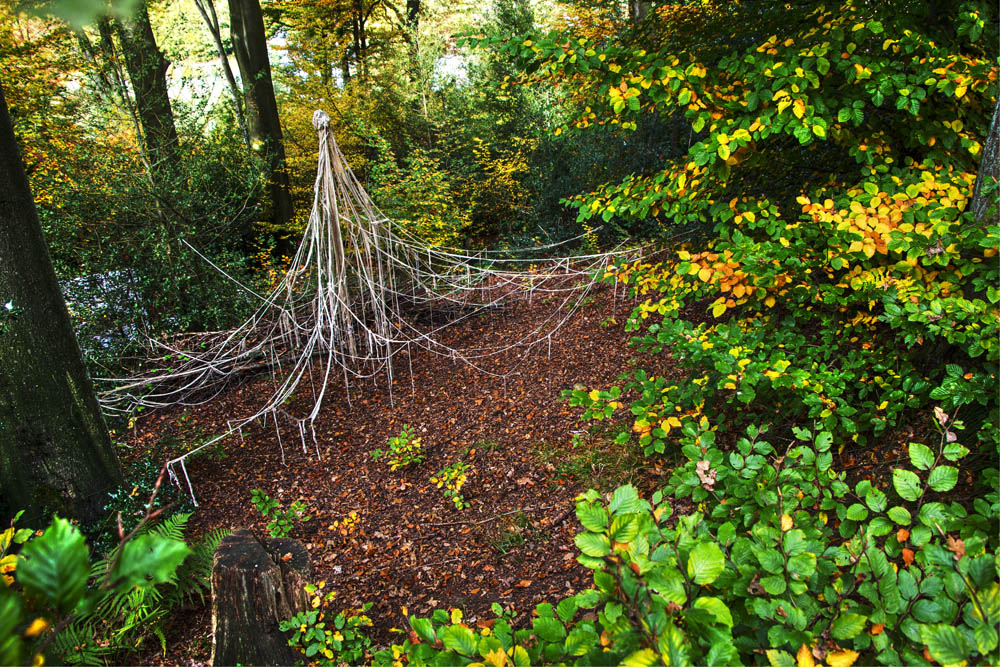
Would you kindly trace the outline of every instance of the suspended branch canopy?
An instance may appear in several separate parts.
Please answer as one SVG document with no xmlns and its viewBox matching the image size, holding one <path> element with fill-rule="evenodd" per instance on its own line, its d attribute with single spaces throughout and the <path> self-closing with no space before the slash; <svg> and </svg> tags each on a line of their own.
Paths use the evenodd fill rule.
<svg viewBox="0 0 1000 667">
<path fill-rule="evenodd" d="M 552 338 L 599 279 L 610 261 L 639 254 L 636 250 L 616 250 L 608 253 L 552 257 L 559 243 L 512 252 L 468 251 L 430 246 L 383 216 L 348 166 L 335 141 L 327 114 L 316 110 L 312 120 L 319 137 L 319 156 L 312 211 L 299 247 L 279 285 L 265 296 L 243 287 L 260 301 L 250 319 L 231 331 L 185 337 L 183 344 L 150 340 L 152 346 L 180 364 L 127 379 L 106 379 L 112 386 L 100 396 L 106 410 L 128 412 L 139 406 L 155 408 L 206 403 L 248 373 L 266 368 L 276 377 L 274 390 L 254 413 L 229 422 L 226 432 L 166 463 L 172 481 L 196 496 L 184 462 L 189 456 L 238 431 L 253 420 L 270 419 L 276 430 L 282 462 L 286 458 L 280 425 L 291 426 L 305 453 L 311 448 L 321 457 L 314 426 L 334 382 L 341 385 L 349 404 L 351 382 L 384 377 L 392 402 L 396 355 L 405 354 L 408 368 L 413 350 L 422 349 L 460 361 L 483 373 L 506 378 L 534 348 L 545 344 L 550 351 Z M 552 310 L 532 329 L 500 345 L 460 347 L 446 341 L 449 328 L 518 299 L 529 299 L 546 296 Z M 310 397 L 311 409 L 296 415 L 285 406 L 297 392 Z M 522 350 L 501 372 L 489 360 L 509 358 L 512 349 Z"/>
</svg>

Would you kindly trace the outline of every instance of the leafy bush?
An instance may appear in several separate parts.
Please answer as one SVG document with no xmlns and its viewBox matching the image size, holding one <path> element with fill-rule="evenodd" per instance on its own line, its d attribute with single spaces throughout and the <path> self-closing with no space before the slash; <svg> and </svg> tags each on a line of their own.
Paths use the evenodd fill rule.
<svg viewBox="0 0 1000 667">
<path fill-rule="evenodd" d="M 251 494 L 251 502 L 264 518 L 269 520 L 267 527 L 268 532 L 271 537 L 287 537 L 290 533 L 296 522 L 304 522 L 309 521 L 311 517 L 305 514 L 306 507 L 303 501 L 294 501 L 287 510 L 282 510 L 277 500 L 271 497 L 259 489 L 252 489 Z"/>
<path fill-rule="evenodd" d="M 98 655 L 110 655 L 122 649 L 122 645 L 88 644 L 95 639 L 92 633 L 76 634 L 72 628 L 91 619 L 103 618 L 111 623 L 121 619 L 107 615 L 107 600 L 146 595 L 158 585 L 174 583 L 177 568 L 192 551 L 183 541 L 169 531 L 135 531 L 127 536 L 111 558 L 92 569 L 84 536 L 77 527 L 56 516 L 44 531 L 15 530 L 14 521 L 3 535 L 0 556 L 4 573 L 0 594 L 0 663 L 13 665 L 28 662 L 39 664 L 57 654 L 65 662 L 96 662 Z M 12 544 L 24 544 L 17 555 L 8 553 Z"/>
<path fill-rule="evenodd" d="M 595 664 L 755 664 L 764 656 L 771 665 L 815 664 L 923 664 L 929 659 L 945 664 L 998 660 L 996 627 L 1000 619 L 996 524 L 1000 517 L 998 470 L 992 467 L 981 476 L 986 492 L 971 507 L 935 499 L 955 488 L 959 471 L 954 465 L 969 453 L 951 437 L 959 425 L 943 420 L 940 442 L 933 448 L 914 442 L 909 447 L 909 464 L 893 469 L 892 488 L 883 490 L 865 479 L 850 486 L 844 472 L 833 472 L 831 452 L 843 443 L 830 431 L 796 429 L 794 440 L 779 448 L 763 438 L 767 434 L 751 426 L 732 452 L 719 448 L 708 420 L 683 427 L 683 452 L 689 460 L 648 503 L 631 485 L 620 487 L 605 500 L 592 490 L 578 497 L 577 516 L 584 529 L 576 538 L 581 563 L 594 571 L 594 587 L 553 605 L 537 605 L 530 626 L 515 630 L 509 618 L 499 617 L 489 630 L 474 630 L 437 611 L 430 619 L 411 617 L 411 638 L 377 655 L 384 664 L 400 659 L 412 664 Z M 696 499 L 700 510 L 671 520 L 671 497 Z"/>
<path fill-rule="evenodd" d="M 370 456 L 374 461 L 385 460 L 391 471 L 421 462 L 426 458 L 423 449 L 421 437 L 414 437 L 414 429 L 408 425 L 404 425 L 399 436 L 390 437 L 387 444 L 388 450 L 377 449 L 371 452 Z"/>
<path fill-rule="evenodd" d="M 165 654 L 167 646 L 164 625 L 180 608 L 196 599 L 203 603 L 209 591 L 214 552 L 229 530 L 215 530 L 190 545 L 190 553 L 171 575 L 157 585 L 107 592 L 95 605 L 92 611 L 78 615 L 59 633 L 54 642 L 55 649 L 65 663 L 87 665 L 103 662 L 125 663 L 155 638 Z M 190 513 L 176 513 L 151 529 L 143 526 L 137 534 L 139 539 L 162 540 L 184 543 L 184 533 Z M 113 566 L 118 553 L 117 548 L 91 567 L 91 586 L 96 587 Z"/>
<path fill-rule="evenodd" d="M 360 664 L 367 654 L 371 641 L 364 629 L 373 624 L 365 612 L 372 606 L 369 602 L 360 609 L 341 611 L 333 615 L 331 606 L 336 594 L 332 591 L 322 594 L 325 582 L 321 581 L 317 584 L 306 585 L 306 591 L 310 596 L 312 609 L 295 614 L 289 621 L 282 621 L 279 625 L 280 630 L 293 632 L 288 642 L 290 646 L 298 650 L 314 664 L 324 665 Z"/>
</svg>

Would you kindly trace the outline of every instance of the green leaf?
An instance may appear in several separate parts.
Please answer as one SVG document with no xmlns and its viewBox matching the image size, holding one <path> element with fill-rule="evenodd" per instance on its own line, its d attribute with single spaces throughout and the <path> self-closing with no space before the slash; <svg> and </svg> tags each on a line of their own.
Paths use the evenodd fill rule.
<svg viewBox="0 0 1000 667">
<path fill-rule="evenodd" d="M 870 509 L 874 512 L 879 512 L 884 511 L 887 505 L 887 498 L 884 492 L 873 487 L 865 496 L 865 502 Z"/>
<path fill-rule="evenodd" d="M 576 614 L 578 607 L 575 597 L 570 597 L 562 600 L 556 607 L 556 612 L 559 618 L 565 623 L 569 623 Z"/>
<path fill-rule="evenodd" d="M 555 618 L 549 617 L 539 617 L 534 619 L 532 630 L 538 637 L 545 641 L 552 642 L 560 642 L 566 637 L 566 632 L 562 622 Z"/>
<path fill-rule="evenodd" d="M 784 593 L 787 587 L 784 577 L 777 575 L 761 578 L 760 584 L 769 595 L 780 595 Z"/>
<path fill-rule="evenodd" d="M 23 664 L 23 652 L 21 638 L 14 630 L 22 621 L 22 597 L 0 583 L 0 664 L 9 665 L 18 665 Z"/>
<path fill-rule="evenodd" d="M 661 664 L 658 654 L 651 649 L 646 648 L 634 652 L 625 658 L 620 664 L 624 667 L 652 667 Z"/>
<path fill-rule="evenodd" d="M 894 506 L 888 510 L 888 517 L 895 523 L 901 525 L 908 525 L 911 523 L 912 519 L 910 512 L 905 508 L 900 506 Z"/>
<path fill-rule="evenodd" d="M 435 643 L 437 639 L 430 619 L 412 616 L 409 618 L 411 627 L 421 640 L 430 644 Z"/>
<path fill-rule="evenodd" d="M 801 579 L 806 579 L 810 577 L 816 569 L 817 561 L 817 555 L 811 552 L 805 552 L 794 555 L 788 559 L 788 571 L 793 574 L 797 575 Z"/>
<path fill-rule="evenodd" d="M 517 667 L 531 667 L 531 659 L 527 651 L 521 646 L 515 646 L 511 657 L 513 664 Z"/>
<path fill-rule="evenodd" d="M 943 624 L 921 625 L 921 640 L 927 647 L 932 657 L 943 665 L 958 665 L 966 660 L 970 652 L 970 648 L 964 635 L 956 628 L 950 625 Z"/>
<path fill-rule="evenodd" d="M 597 634 L 589 629 L 581 627 L 574 627 L 564 641 L 563 647 L 566 654 L 570 656 L 577 657 L 584 655 L 588 652 L 593 645 L 599 641 Z"/>
<path fill-rule="evenodd" d="M 943 451 L 943 456 L 948 460 L 954 462 L 964 457 L 969 453 L 968 449 L 959 443 L 955 442 L 946 444 Z"/>
<path fill-rule="evenodd" d="M 613 493 L 609 508 L 612 513 L 635 513 L 640 511 L 640 507 L 637 489 L 633 485 L 629 484 L 617 488 Z"/>
<path fill-rule="evenodd" d="M 575 543 L 582 553 L 593 558 L 601 558 L 611 553 L 610 542 L 607 535 L 602 533 L 586 532 L 577 535 L 574 540 Z"/>
<path fill-rule="evenodd" d="M 715 542 L 703 542 L 696 545 L 689 554 L 687 565 L 687 573 L 694 583 L 700 585 L 708 585 L 715 581 L 725 568 L 725 560 L 723 552 Z"/>
<path fill-rule="evenodd" d="M 576 505 L 576 514 L 581 525 L 589 531 L 596 532 L 603 532 L 608 524 L 608 515 L 605 509 L 598 503 L 582 501 Z"/>
<path fill-rule="evenodd" d="M 29 597 L 41 599 L 64 614 L 71 612 L 82 598 L 90 571 L 89 553 L 83 536 L 79 529 L 57 516 L 41 536 L 27 543 L 21 553 L 22 559 L 17 570 L 17 579 Z"/>
<path fill-rule="evenodd" d="M 909 449 L 909 457 L 911 462 L 917 469 L 924 470 L 929 470 L 934 463 L 935 457 L 931 449 L 925 445 L 920 443 L 911 442 L 908 447 Z"/>
<path fill-rule="evenodd" d="M 976 642 L 978 653 L 985 655 L 993 651 L 998 646 L 998 634 L 996 628 L 989 624 L 980 624 L 974 628 L 974 637 Z"/>
<path fill-rule="evenodd" d="M 609 533 L 612 541 L 620 543 L 627 543 L 633 539 L 638 535 L 639 527 L 639 514 L 617 514 L 613 519 Z"/>
<path fill-rule="evenodd" d="M 464 656 L 469 657 L 476 655 L 478 646 L 475 635 L 472 630 L 466 627 L 458 625 L 451 625 L 444 629 L 442 633 L 441 639 L 446 649 L 454 651 Z"/>
<path fill-rule="evenodd" d="M 126 543 L 122 548 L 122 553 L 112 578 L 119 590 L 126 590 L 136 585 L 141 586 L 152 585 L 169 581 L 181 563 L 192 551 L 182 540 L 172 539 L 150 533 L 146 533 Z"/>
<path fill-rule="evenodd" d="M 666 664 L 672 667 L 685 667 L 692 664 L 690 660 L 688 650 L 689 644 L 683 632 L 675 626 L 673 622 L 668 622 L 667 626 L 660 635 L 657 647 L 660 653 L 656 664 Z"/>
<path fill-rule="evenodd" d="M 836 639 L 850 639 L 856 636 L 863 631 L 868 619 L 867 616 L 854 613 L 846 613 L 838 617 L 831 627 L 831 635 Z"/>
<path fill-rule="evenodd" d="M 934 491 L 941 492 L 945 492 L 949 491 L 955 487 L 958 479 L 958 469 L 952 466 L 942 465 L 933 469 L 928 476 L 928 484 Z"/>
<path fill-rule="evenodd" d="M 733 623 L 732 615 L 727 605 L 721 599 L 714 597 L 699 597 L 694 602 L 692 606 L 694 608 L 706 610 L 714 616 L 717 623 L 732 627 Z"/>
<path fill-rule="evenodd" d="M 918 499 L 922 492 L 920 481 L 916 474 L 908 470 L 898 468 L 893 470 L 893 484 L 896 491 L 903 499 L 910 501 L 914 501 Z"/>
<path fill-rule="evenodd" d="M 796 667 L 796 660 L 790 653 L 776 649 L 771 649 L 766 651 L 766 656 L 771 667 Z"/>
<path fill-rule="evenodd" d="M 864 521 L 868 516 L 868 510 L 862 505 L 858 503 L 853 503 L 847 510 L 846 516 L 848 520 L 857 521 Z"/>
</svg>

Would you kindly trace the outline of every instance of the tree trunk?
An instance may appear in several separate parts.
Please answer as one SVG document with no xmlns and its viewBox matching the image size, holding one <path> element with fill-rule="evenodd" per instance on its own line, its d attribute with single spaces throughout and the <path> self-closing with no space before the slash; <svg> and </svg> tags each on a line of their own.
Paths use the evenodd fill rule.
<svg viewBox="0 0 1000 667">
<path fill-rule="evenodd" d="M 231 32 L 235 54 L 242 81 L 248 127 L 253 149 L 263 155 L 272 206 L 272 221 L 277 228 L 284 228 L 291 219 L 293 213 L 282 133 L 274 92 L 267 50 L 266 37 L 259 0 L 228 0 L 230 10 Z"/>
<path fill-rule="evenodd" d="M 991 192 L 983 193 L 983 185 L 994 186 L 1000 179 L 1000 100 L 999 98 L 994 112 L 989 131 L 983 148 L 979 172 L 976 180 L 971 207 L 977 221 L 983 222 L 990 213 L 992 223 L 996 225 L 1000 212 L 998 208 L 998 196 L 1000 192 L 994 187 Z"/>
<path fill-rule="evenodd" d="M 10 321 L 0 343 L 0 521 L 22 508 L 34 520 L 51 511 L 89 521 L 100 516 L 108 491 L 121 482 L 122 474 L 74 334 L 69 317 L 47 250 L 17 146 L 3 93 L 0 87 L 0 221 L 0 304 L 9 303 L 20 313 Z"/>
<path fill-rule="evenodd" d="M 156 44 L 145 3 L 140 3 L 132 19 L 118 25 L 118 35 L 132 87 L 143 132 L 143 139 L 155 177 L 168 177 L 179 173 L 181 164 L 178 138 L 167 89 L 166 71 L 169 64 Z"/>
<path fill-rule="evenodd" d="M 212 586 L 213 665 L 289 665 L 298 663 L 302 657 L 287 644 L 287 635 L 279 630 L 279 623 L 308 608 L 308 597 L 304 589 L 312 575 L 308 553 L 300 541 L 289 539 L 267 539 L 262 542 L 247 529 L 241 529 L 223 539 L 214 555 Z"/>
<path fill-rule="evenodd" d="M 639 23 L 647 17 L 651 9 L 653 3 L 649 0 L 628 0 L 628 4 L 629 18 L 633 24 Z"/>
<path fill-rule="evenodd" d="M 213 39 L 230 91 L 233 97 L 234 109 L 237 121 L 240 127 L 243 138 L 248 150 L 252 149 L 239 87 L 237 83 L 222 41 L 221 29 L 217 14 L 215 10 L 214 0 L 194 0 L 196 6 Z"/>
</svg>

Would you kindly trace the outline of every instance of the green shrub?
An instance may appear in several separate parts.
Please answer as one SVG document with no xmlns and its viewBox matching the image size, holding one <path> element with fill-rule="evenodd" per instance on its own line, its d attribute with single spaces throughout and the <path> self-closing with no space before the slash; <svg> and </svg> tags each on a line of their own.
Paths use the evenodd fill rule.
<svg viewBox="0 0 1000 667">
<path fill-rule="evenodd" d="M 414 436 L 414 429 L 408 425 L 404 425 L 399 436 L 390 437 L 387 444 L 388 450 L 377 449 L 371 452 L 370 456 L 375 462 L 384 459 L 391 471 L 414 464 L 422 462 L 426 457 L 423 448 L 422 439 Z"/>
<path fill-rule="evenodd" d="M 853 664 L 925 664 L 924 652 L 940 664 L 997 661 L 997 627 L 1000 617 L 996 527 L 1000 512 L 997 469 L 991 467 L 980 476 L 985 491 L 968 507 L 939 495 L 956 489 L 959 462 L 970 453 L 955 437 L 961 425 L 938 412 L 941 437 L 934 447 L 911 442 L 907 464 L 893 469 L 890 488 L 881 489 L 866 479 L 850 485 L 846 474 L 832 469 L 832 452 L 843 443 L 831 431 L 795 428 L 795 439 L 779 446 L 763 438 L 767 432 L 751 426 L 731 451 L 720 449 L 708 420 L 683 426 L 682 447 L 688 462 L 676 469 L 667 486 L 646 502 L 630 484 L 603 498 L 594 490 L 578 497 L 576 514 L 584 530 L 575 538 L 581 563 L 594 571 L 594 587 L 558 602 L 538 604 L 529 623 L 517 630 L 508 618 L 499 617 L 488 632 L 452 623 L 445 612 L 410 620 L 413 636 L 377 656 L 382 663 L 520 665 L 550 663 L 654 665 L 812 664 L 812 660 L 842 667 Z M 696 500 L 698 510 L 671 521 L 671 496 Z M 988 453 L 996 460 L 995 440 Z"/>
<path fill-rule="evenodd" d="M 304 522 L 309 521 L 311 517 L 305 514 L 306 506 L 302 501 L 294 501 L 287 510 L 282 510 L 277 500 L 271 497 L 258 488 L 251 491 L 251 502 L 264 518 L 269 520 L 267 527 L 268 533 L 272 538 L 287 537 L 290 533 L 296 522 Z"/>
<path fill-rule="evenodd" d="M 311 599 L 311 609 L 294 615 L 289 621 L 282 621 L 279 626 L 282 631 L 293 631 L 288 644 L 300 652 L 314 664 L 322 665 L 361 664 L 372 641 L 363 629 L 372 626 L 371 619 L 364 614 L 372 606 L 369 602 L 360 609 L 342 611 L 332 614 L 331 604 L 335 597 L 335 592 L 320 593 L 326 582 L 307 585 L 306 590 Z"/>
</svg>

